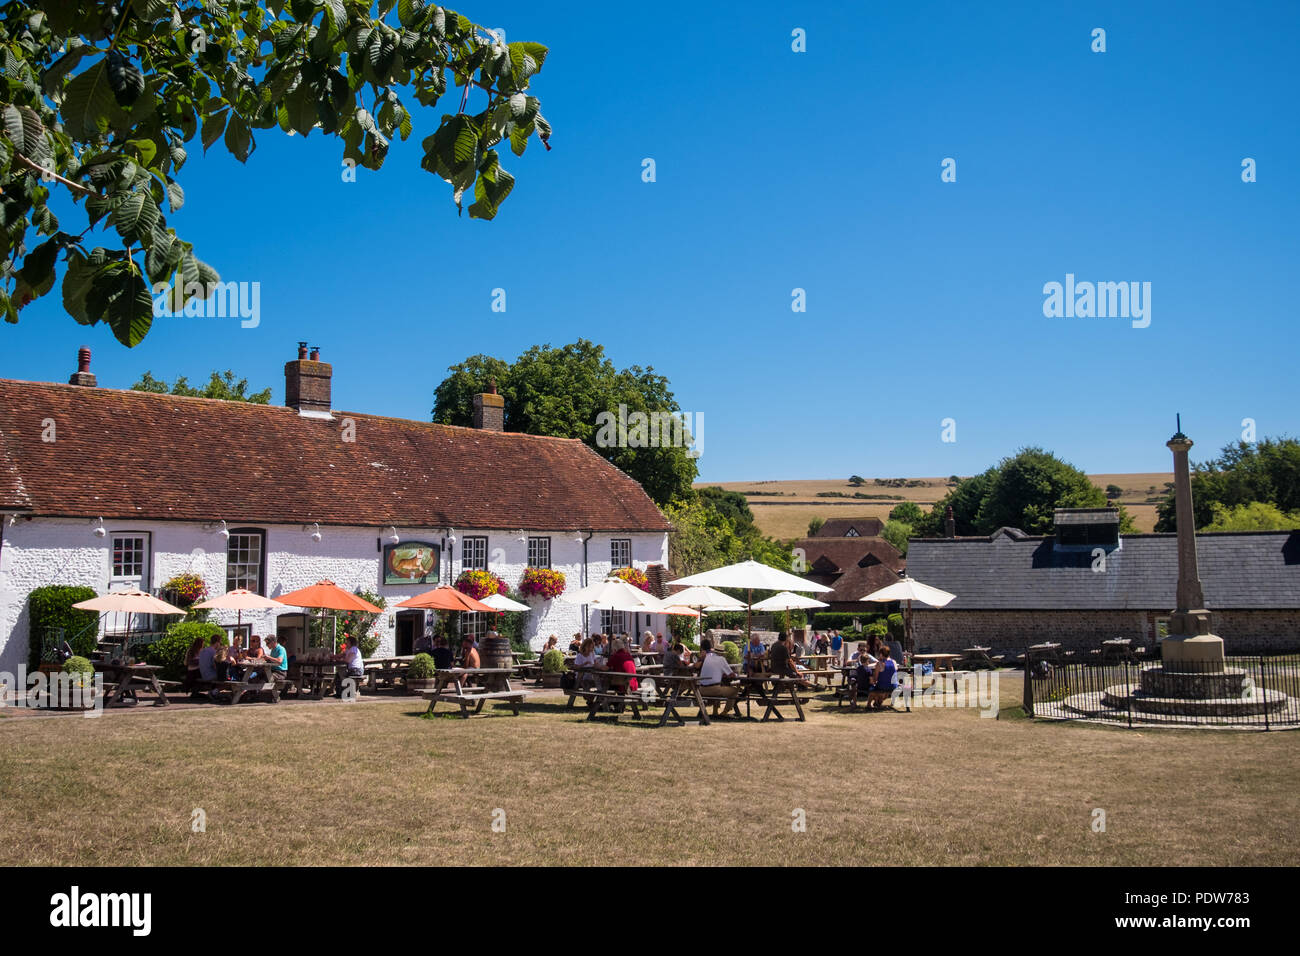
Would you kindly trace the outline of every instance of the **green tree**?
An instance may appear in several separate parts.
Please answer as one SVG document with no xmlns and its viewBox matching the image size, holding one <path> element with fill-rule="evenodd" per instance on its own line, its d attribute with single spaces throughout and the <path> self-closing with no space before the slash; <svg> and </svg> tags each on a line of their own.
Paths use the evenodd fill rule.
<svg viewBox="0 0 1300 956">
<path fill-rule="evenodd" d="M 987 535 L 1001 527 L 1016 527 L 1030 534 L 1052 534 L 1055 508 L 1099 508 L 1108 506 L 1104 492 L 1091 483 L 1086 474 L 1041 448 L 1025 448 L 978 475 L 963 480 L 946 496 L 938 502 L 920 525 L 913 528 L 914 536 L 934 536 L 941 535 L 946 508 L 952 506 L 957 535 Z M 1123 507 L 1119 506 L 1121 533 L 1131 533 L 1136 530 L 1131 517 Z"/>
<path fill-rule="evenodd" d="M 890 521 L 897 521 L 912 527 L 920 523 L 925 519 L 921 507 L 914 502 L 906 501 L 894 507 L 890 512 L 888 517 Z"/>
<path fill-rule="evenodd" d="M 818 532 L 824 525 L 827 520 L 823 517 L 818 516 L 813 518 L 809 521 L 807 532 L 807 537 L 812 537 L 816 536 Z"/>
<path fill-rule="evenodd" d="M 1191 474 L 1195 525 L 1202 530 L 1215 521 L 1215 505 L 1228 510 L 1255 502 L 1268 503 L 1284 513 L 1300 512 L 1300 440 L 1285 438 L 1263 438 L 1254 444 L 1242 441 L 1224 446 L 1218 458 L 1195 465 Z M 1164 499 L 1157 507 L 1156 531 L 1176 531 L 1174 492 L 1171 488 L 1166 490 Z"/>
<path fill-rule="evenodd" d="M 859 487 L 864 484 L 865 480 L 863 477 L 856 475 L 851 475 L 847 482 L 852 486 Z"/>
<path fill-rule="evenodd" d="M 247 393 L 248 384 L 247 379 L 235 380 L 233 371 L 228 370 L 223 373 L 212 372 L 208 383 L 203 389 L 190 386 L 185 376 L 178 377 L 169 387 L 167 382 L 153 377 L 150 371 L 146 371 L 138 382 L 132 385 L 132 390 L 156 393 L 244 402 L 256 404 L 269 404 L 272 392 L 270 386 L 253 394 Z"/>
<path fill-rule="evenodd" d="M 1300 528 L 1300 512 L 1285 513 L 1270 503 L 1256 501 L 1227 508 L 1215 502 L 1213 509 L 1213 520 L 1203 530 L 1208 532 L 1225 531 L 1289 530 Z"/>
<path fill-rule="evenodd" d="M 475 355 L 450 368 L 448 376 L 435 388 L 434 422 L 466 426 L 472 424 L 472 396 L 495 385 L 504 400 L 506 431 L 580 439 L 643 485 L 647 493 L 660 505 L 692 496 L 691 485 L 699 471 L 689 449 L 693 437 L 674 415 L 681 413 L 665 377 L 637 365 L 620 371 L 605 356 L 603 347 L 582 339 L 565 347 L 534 346 L 511 363 L 487 355 Z M 654 431 L 639 435 L 635 427 L 637 413 L 657 422 Z M 736 494 L 746 513 L 749 509 L 743 495 Z M 620 433 L 619 420 L 628 424 Z"/>
<path fill-rule="evenodd" d="M 902 521 L 890 519 L 882 528 L 880 536 L 898 550 L 901 554 L 906 555 L 908 548 L 908 539 L 914 535 L 912 526 Z"/>
<path fill-rule="evenodd" d="M 374 171 L 382 166 L 393 135 L 406 139 L 415 127 L 400 91 L 422 106 L 434 106 L 447 91 L 449 78 L 460 90 L 459 103 L 421 143 L 423 168 L 452 184 L 455 205 L 471 194 L 470 217 L 491 219 L 514 186 L 513 177 L 501 167 L 496 147 L 505 141 L 520 156 L 535 132 L 545 145 L 551 130 L 528 88 L 547 57 L 547 47 L 533 42 L 504 43 L 465 17 L 421 0 L 227 0 L 223 3 L 129 0 L 125 3 L 79 3 L 74 0 L 14 0 L 5 4 L 0 22 L 4 82 L 0 87 L 0 221 L 4 241 L 0 272 L 0 310 L 10 323 L 29 302 L 53 290 L 59 257 L 66 262 L 62 287 L 63 306 L 81 325 L 107 322 L 120 342 L 133 347 L 148 333 L 153 317 L 153 288 L 176 288 L 178 303 L 205 298 L 218 275 L 166 221 L 186 199 L 177 178 L 196 136 L 205 151 L 219 140 L 242 163 L 255 151 L 258 131 L 274 128 L 306 137 L 316 130 L 342 140 L 344 161 Z M 85 223 L 63 228 L 48 204 L 53 190 L 66 191 L 85 213 Z M 87 236 L 98 226 L 109 241 L 97 246 Z"/>
<path fill-rule="evenodd" d="M 1105 493 L 1108 500 L 1114 500 L 1123 496 L 1123 489 L 1119 486 L 1115 484 L 1108 484 L 1105 489 Z"/>
</svg>

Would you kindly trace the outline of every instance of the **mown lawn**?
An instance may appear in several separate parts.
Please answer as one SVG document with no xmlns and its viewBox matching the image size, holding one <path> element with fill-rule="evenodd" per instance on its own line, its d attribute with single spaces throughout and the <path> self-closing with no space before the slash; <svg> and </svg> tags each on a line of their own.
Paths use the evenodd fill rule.
<svg viewBox="0 0 1300 956">
<path fill-rule="evenodd" d="M 1294 794 L 1300 789 L 1300 737 L 1293 733 L 1138 731 L 982 717 L 970 710 L 927 710 L 906 714 L 852 714 L 815 702 L 806 724 L 717 722 L 708 728 L 591 724 L 548 695 L 518 716 L 422 719 L 416 700 L 142 710 L 94 719 L 11 716 L 0 720 L 0 864 L 616 864 L 629 861 L 653 864 L 1294 864 L 1300 844 Z M 1003 707 L 1014 707 L 1021 690 L 1019 679 L 1002 677 Z M 207 832 L 191 832 L 192 813 L 206 812 Z M 1105 833 L 1091 828 L 1097 807 L 1106 811 Z M 791 828 L 796 809 L 805 813 L 806 833 Z M 504 810 L 504 833 L 492 829 L 496 810 Z"/>
</svg>

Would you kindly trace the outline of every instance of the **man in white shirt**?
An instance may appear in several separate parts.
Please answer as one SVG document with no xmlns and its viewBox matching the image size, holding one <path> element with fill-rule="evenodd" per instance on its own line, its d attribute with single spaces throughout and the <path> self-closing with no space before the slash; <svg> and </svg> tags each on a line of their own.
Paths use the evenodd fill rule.
<svg viewBox="0 0 1300 956">
<path fill-rule="evenodd" d="M 700 694 L 707 698 L 714 698 L 713 716 L 719 716 L 719 705 L 726 700 L 722 715 L 731 712 L 738 715 L 737 699 L 740 688 L 730 682 L 733 676 L 733 671 L 723 655 L 713 652 L 711 641 L 706 638 L 701 641 L 700 649 L 704 656 L 700 669 Z"/>
</svg>

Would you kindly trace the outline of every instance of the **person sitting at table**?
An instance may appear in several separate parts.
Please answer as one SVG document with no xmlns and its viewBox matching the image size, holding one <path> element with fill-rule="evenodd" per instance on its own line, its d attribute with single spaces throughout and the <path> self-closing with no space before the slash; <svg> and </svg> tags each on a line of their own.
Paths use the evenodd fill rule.
<svg viewBox="0 0 1300 956">
<path fill-rule="evenodd" d="M 348 677 L 357 682 L 365 676 L 362 654 L 356 636 L 349 635 L 346 639 L 343 652 L 333 655 L 333 660 L 346 664 L 346 672 L 342 679 L 336 679 L 334 696 L 341 699 L 344 683 Z"/>
<path fill-rule="evenodd" d="M 762 672 L 767 654 L 767 649 L 758 633 L 751 633 L 750 640 L 745 646 L 743 653 L 743 659 L 744 673 L 749 674 Z"/>
<path fill-rule="evenodd" d="M 195 687 L 196 681 L 201 680 L 199 658 L 204 648 L 204 642 L 202 637 L 196 637 L 192 642 L 185 656 L 186 673 L 183 685 L 183 689 L 189 689 L 193 695 L 197 695 L 199 691 Z"/>
<path fill-rule="evenodd" d="M 713 651 L 711 639 L 706 638 L 701 641 L 700 647 L 703 657 L 700 669 L 699 689 L 702 696 L 714 699 L 713 716 L 719 716 L 719 705 L 726 700 L 726 705 L 722 712 L 723 717 L 730 712 L 738 713 L 736 700 L 739 694 L 739 688 L 732 683 L 734 676 L 731 666 L 723 655 Z"/>
<path fill-rule="evenodd" d="M 677 641 L 664 652 L 663 659 L 663 674 L 672 675 L 689 671 L 687 660 L 688 651 L 681 642 Z"/>
<path fill-rule="evenodd" d="M 245 655 L 244 640 L 242 634 L 237 633 L 232 636 L 230 648 L 227 655 L 228 662 L 233 664 L 242 660 Z"/>
<path fill-rule="evenodd" d="M 803 680 L 792 658 L 791 641 L 785 632 L 780 632 L 777 639 L 772 645 L 769 651 L 769 669 L 772 675 L 779 677 L 786 677 L 800 680 L 800 686 L 806 688 L 810 686 L 807 682 Z"/>
<path fill-rule="evenodd" d="M 430 652 L 435 664 L 436 670 L 445 670 L 452 667 L 454 655 L 448 645 L 447 637 L 441 635 L 435 640 L 433 650 Z"/>
<path fill-rule="evenodd" d="M 599 659 L 595 653 L 595 642 L 593 638 L 589 637 L 582 641 L 574 659 L 573 668 L 577 675 L 577 682 L 575 686 L 580 690 L 594 687 L 595 681 L 591 671 L 600 667 Z"/>
<path fill-rule="evenodd" d="M 856 667 L 860 663 L 865 663 L 873 667 L 877 661 L 877 657 L 870 652 L 869 645 L 867 641 L 861 641 L 857 643 L 855 652 L 849 657 L 849 664 Z"/>
<path fill-rule="evenodd" d="M 272 662 L 272 678 L 276 680 L 286 680 L 288 667 L 288 657 L 286 648 L 279 643 L 276 635 L 272 633 L 266 636 L 266 650 L 265 657 Z"/>
<path fill-rule="evenodd" d="M 231 672 L 231 652 L 223 642 L 217 646 L 214 658 L 214 664 L 217 676 L 216 681 L 228 681 L 232 679 Z"/>
<path fill-rule="evenodd" d="M 636 662 L 628 651 L 622 638 L 616 638 L 612 644 L 612 648 L 607 663 L 607 670 L 611 672 L 618 672 L 636 674 Z M 640 683 L 633 678 L 627 682 L 627 690 L 633 692 L 637 691 Z"/>
<path fill-rule="evenodd" d="M 416 654 L 422 653 L 431 654 L 435 646 L 435 642 L 426 632 L 420 635 L 415 642 L 413 646 L 413 652 Z"/>
<path fill-rule="evenodd" d="M 468 635 L 463 638 L 461 646 L 461 655 L 460 666 L 464 668 L 478 668 L 481 666 L 479 653 L 471 636 Z"/>
<path fill-rule="evenodd" d="M 863 652 L 859 656 L 852 672 L 848 700 L 852 710 L 857 709 L 857 701 L 860 696 L 866 699 L 875 680 L 875 668 L 878 660 L 868 653 Z"/>
<path fill-rule="evenodd" d="M 824 632 L 818 632 L 814 643 L 815 653 L 819 655 L 825 655 L 829 653 L 829 640 Z"/>
<path fill-rule="evenodd" d="M 652 652 L 655 640 L 655 636 L 653 632 L 647 629 L 643 633 L 640 649 L 645 652 Z"/>
<path fill-rule="evenodd" d="M 222 635 L 213 635 L 198 656 L 198 663 L 199 677 L 202 681 L 215 682 L 219 679 L 216 663 L 218 649 L 222 646 Z M 217 696 L 215 688 L 209 688 L 208 695 L 211 699 L 216 700 Z"/>
<path fill-rule="evenodd" d="M 874 705 L 876 709 L 883 709 L 885 699 L 891 698 L 897 686 L 897 666 L 892 658 L 890 649 L 886 646 L 882 651 L 882 657 L 873 668 L 872 681 L 867 701 L 868 709 Z"/>
<path fill-rule="evenodd" d="M 558 643 L 559 639 L 557 635 L 553 634 L 549 636 L 545 645 L 539 653 L 539 657 L 543 655 L 551 650 L 558 649 Z"/>
<path fill-rule="evenodd" d="M 265 658 L 265 654 L 262 644 L 262 639 L 260 635 L 251 635 L 249 639 L 249 645 L 245 657 L 246 659 L 257 660 L 261 660 Z"/>
<path fill-rule="evenodd" d="M 609 651 L 608 639 L 604 633 L 599 633 L 593 636 L 594 644 L 594 651 L 597 656 L 603 658 L 607 658 Z"/>
<path fill-rule="evenodd" d="M 579 652 L 584 642 L 581 632 L 576 632 L 573 636 L 568 649 L 569 653 L 574 654 Z"/>
</svg>

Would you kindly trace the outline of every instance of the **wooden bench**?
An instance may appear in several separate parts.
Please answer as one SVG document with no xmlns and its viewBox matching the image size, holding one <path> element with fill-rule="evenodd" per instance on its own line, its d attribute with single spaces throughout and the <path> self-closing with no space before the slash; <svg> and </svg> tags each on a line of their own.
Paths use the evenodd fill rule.
<svg viewBox="0 0 1300 956">
<path fill-rule="evenodd" d="M 515 716 L 519 715 L 519 704 L 533 692 L 525 690 L 470 692 L 460 693 L 432 690 L 422 691 L 422 696 L 430 702 L 427 713 L 433 713 L 437 704 L 443 702 L 458 704 L 461 710 L 461 716 L 467 719 L 470 715 L 470 704 L 474 705 L 472 713 L 476 715 L 480 713 L 485 702 L 489 700 L 499 700 L 509 703 Z"/>
<path fill-rule="evenodd" d="M 657 693 L 649 698 L 638 693 L 613 690 L 589 690 L 581 693 L 586 701 L 588 709 L 588 721 L 595 721 L 599 713 L 607 713 L 612 715 L 615 723 L 627 708 L 631 710 L 633 719 L 640 719 L 640 711 L 645 710 L 652 706 L 661 706 L 663 702 L 661 695 Z"/>
</svg>

